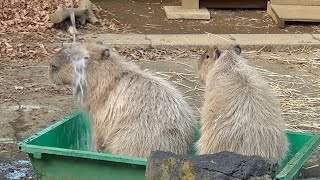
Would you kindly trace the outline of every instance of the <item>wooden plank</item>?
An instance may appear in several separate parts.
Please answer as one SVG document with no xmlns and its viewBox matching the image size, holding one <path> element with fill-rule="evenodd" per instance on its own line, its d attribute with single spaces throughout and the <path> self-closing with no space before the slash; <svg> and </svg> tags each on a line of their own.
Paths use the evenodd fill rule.
<svg viewBox="0 0 320 180">
<path fill-rule="evenodd" d="M 275 5 L 271 4 L 271 7 L 276 15 L 278 15 L 279 18 L 284 20 L 287 21 L 303 21 L 316 22 L 320 22 L 320 6 L 307 6 L 287 5 Z"/>
<path fill-rule="evenodd" d="M 271 0 L 271 4 L 276 5 L 293 5 L 310 6 L 320 6 L 320 0 Z"/>
<path fill-rule="evenodd" d="M 268 0 L 267 8 L 267 12 L 275 22 L 279 28 L 284 28 L 285 26 L 285 21 L 284 21 L 278 17 L 278 16 L 273 10 L 271 6 L 270 0 L 269 2 Z"/>
<path fill-rule="evenodd" d="M 199 0 L 182 0 L 182 8 L 185 9 L 199 9 Z"/>
<path fill-rule="evenodd" d="M 202 0 L 200 1 L 200 5 L 201 7 L 212 8 L 258 8 L 265 9 L 267 6 L 267 1 L 269 0 Z"/>
</svg>

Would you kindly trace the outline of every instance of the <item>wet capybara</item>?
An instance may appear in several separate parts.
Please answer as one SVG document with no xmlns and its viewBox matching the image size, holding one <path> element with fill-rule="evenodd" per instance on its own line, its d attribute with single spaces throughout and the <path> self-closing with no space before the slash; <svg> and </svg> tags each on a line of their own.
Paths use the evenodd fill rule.
<svg viewBox="0 0 320 180">
<path fill-rule="evenodd" d="M 167 81 L 148 72 L 142 70 L 132 62 L 127 61 L 124 57 L 120 56 L 115 50 L 101 45 L 91 43 L 89 44 L 81 44 L 68 48 L 64 48 L 53 56 L 50 63 L 49 74 L 50 78 L 55 84 L 68 85 L 72 85 L 74 89 L 74 93 L 84 108 L 89 114 L 93 129 L 93 146 L 95 151 L 102 151 L 120 155 L 140 157 L 146 158 L 154 150 L 170 151 L 179 154 L 187 154 L 189 147 L 193 143 L 194 130 L 196 122 L 191 109 L 184 99 L 179 91 Z"/>
</svg>

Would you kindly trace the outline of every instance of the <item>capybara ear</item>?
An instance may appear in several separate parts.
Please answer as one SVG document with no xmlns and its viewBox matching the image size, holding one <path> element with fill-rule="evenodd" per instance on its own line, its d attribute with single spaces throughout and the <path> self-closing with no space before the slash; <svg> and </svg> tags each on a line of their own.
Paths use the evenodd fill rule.
<svg viewBox="0 0 320 180">
<path fill-rule="evenodd" d="M 212 49 L 210 48 L 208 48 L 205 52 L 205 53 L 202 57 L 203 60 L 207 60 L 211 58 L 213 55 Z"/>
<path fill-rule="evenodd" d="M 241 49 L 240 45 L 236 44 L 233 49 L 234 49 L 234 50 L 239 56 L 241 53 Z"/>
<path fill-rule="evenodd" d="M 110 56 L 110 50 L 111 49 L 107 48 L 103 50 L 102 53 L 102 58 L 109 58 Z"/>
<path fill-rule="evenodd" d="M 96 44 L 101 45 L 103 45 L 103 42 L 101 41 L 97 41 Z"/>
<path fill-rule="evenodd" d="M 212 58 L 215 60 L 219 58 L 221 54 L 221 53 L 220 49 L 216 46 L 213 46 L 212 57 L 215 56 L 215 58 Z"/>
</svg>

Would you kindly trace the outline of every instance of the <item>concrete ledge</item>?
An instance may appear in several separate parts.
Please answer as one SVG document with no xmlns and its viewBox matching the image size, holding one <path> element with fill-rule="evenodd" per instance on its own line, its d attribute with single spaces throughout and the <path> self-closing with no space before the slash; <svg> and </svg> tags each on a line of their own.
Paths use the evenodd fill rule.
<svg viewBox="0 0 320 180">
<path fill-rule="evenodd" d="M 146 34 L 89 34 L 79 38 L 87 42 L 93 42 L 102 41 L 104 45 L 109 46 L 139 47 L 168 48 L 185 48 L 189 49 L 196 48 L 204 48 L 204 47 L 216 44 L 237 43 L 245 50 L 252 50 L 263 49 L 264 51 L 279 50 L 284 50 L 288 48 L 294 49 L 307 47 L 316 48 L 320 48 L 320 34 Z M 44 43 L 45 46 L 61 46 L 61 43 Z M 63 44 L 68 45 L 68 42 Z"/>
<path fill-rule="evenodd" d="M 146 35 L 142 34 L 90 34 L 84 36 L 85 41 L 90 42 L 102 41 L 105 45 L 114 45 L 133 46 L 149 46 L 151 45 L 150 41 L 147 37 Z"/>
<path fill-rule="evenodd" d="M 205 20 L 210 20 L 210 14 L 208 10 L 206 9 L 186 9 L 181 6 L 164 6 L 164 10 L 166 14 L 167 19 L 186 19 Z"/>
<path fill-rule="evenodd" d="M 101 41 L 106 45 L 115 46 L 126 46 L 130 47 L 135 46 L 150 46 L 156 48 L 185 47 L 183 48 L 195 48 L 213 45 L 215 44 L 236 43 L 242 46 L 243 49 L 259 49 L 264 48 L 264 50 L 271 50 L 275 49 L 279 50 L 283 49 L 292 48 L 313 47 L 318 48 L 320 47 L 320 35 L 316 34 L 146 34 L 148 35 L 140 34 L 97 34 L 93 35 L 85 35 L 83 39 L 90 42 Z"/>
</svg>

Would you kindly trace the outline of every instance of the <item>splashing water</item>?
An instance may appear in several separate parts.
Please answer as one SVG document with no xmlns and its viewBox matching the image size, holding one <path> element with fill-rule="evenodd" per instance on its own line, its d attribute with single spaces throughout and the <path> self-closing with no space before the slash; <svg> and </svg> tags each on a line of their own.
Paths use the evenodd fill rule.
<svg viewBox="0 0 320 180">
<path fill-rule="evenodd" d="M 72 37 L 73 35 L 72 51 L 75 52 L 74 56 L 71 58 L 74 69 L 75 74 L 74 85 L 74 90 L 73 88 L 74 93 L 77 97 L 77 102 L 82 106 L 83 106 L 84 88 L 85 90 L 87 84 L 86 79 L 85 69 L 86 67 L 86 58 L 88 57 L 88 53 L 85 49 L 81 49 L 81 47 L 78 47 L 76 40 L 76 30 L 75 17 L 73 0 L 70 0 L 70 2 L 72 10 L 70 13 L 70 18 L 72 25 L 73 30 Z"/>
<path fill-rule="evenodd" d="M 84 89 L 85 89 L 87 84 L 86 79 L 86 75 L 85 71 L 86 63 L 85 57 L 80 57 L 82 58 L 78 59 L 72 61 L 74 69 L 75 75 L 74 89 L 74 93 L 77 97 L 77 100 L 80 105 L 83 105 Z"/>
</svg>

